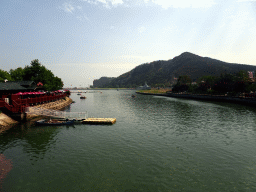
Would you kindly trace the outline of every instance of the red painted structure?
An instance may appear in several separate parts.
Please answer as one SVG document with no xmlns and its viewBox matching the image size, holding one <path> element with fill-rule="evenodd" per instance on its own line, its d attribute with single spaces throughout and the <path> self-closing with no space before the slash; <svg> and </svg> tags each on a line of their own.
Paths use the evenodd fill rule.
<svg viewBox="0 0 256 192">
<path fill-rule="evenodd" d="M 31 92 L 26 92 L 24 93 L 20 92 L 15 94 L 7 95 L 3 95 L 1 99 L 0 97 L 0 107 L 3 107 L 9 110 L 10 112 L 15 113 L 22 113 L 24 112 L 26 107 L 32 106 L 43 103 L 51 102 L 64 98 L 68 95 L 66 92 L 58 91 L 56 91 L 51 93 Z"/>
</svg>

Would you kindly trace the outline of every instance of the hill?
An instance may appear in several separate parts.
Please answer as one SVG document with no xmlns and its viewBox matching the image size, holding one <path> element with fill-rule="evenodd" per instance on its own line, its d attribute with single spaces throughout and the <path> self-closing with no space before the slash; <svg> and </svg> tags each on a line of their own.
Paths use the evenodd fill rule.
<svg viewBox="0 0 256 192">
<path fill-rule="evenodd" d="M 185 52 L 180 55 L 169 60 L 165 61 L 161 60 L 139 65 L 130 71 L 121 75 L 117 78 L 113 78 L 109 83 L 105 83 L 103 87 L 135 87 L 143 85 L 146 81 L 149 86 L 159 86 L 163 85 L 168 86 L 174 83 L 176 79 L 181 75 L 186 75 L 190 77 L 194 81 L 201 77 L 205 75 L 219 76 L 224 73 L 229 73 L 234 74 L 241 70 L 250 71 L 256 71 L 256 66 L 249 65 L 243 64 L 229 63 L 207 57 L 202 57 L 192 53 Z"/>
<path fill-rule="evenodd" d="M 96 87 L 103 87 L 110 82 L 113 78 L 114 77 L 102 77 L 99 79 L 95 79 L 93 82 L 93 86 Z"/>
</svg>

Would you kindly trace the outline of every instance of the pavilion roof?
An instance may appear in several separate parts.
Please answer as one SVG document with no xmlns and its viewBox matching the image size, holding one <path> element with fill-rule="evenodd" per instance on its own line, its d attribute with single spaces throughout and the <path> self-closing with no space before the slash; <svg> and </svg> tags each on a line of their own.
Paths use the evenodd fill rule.
<svg viewBox="0 0 256 192">
<path fill-rule="evenodd" d="M 0 91 L 4 90 L 8 90 L 13 91 L 15 90 L 22 91 L 28 90 L 26 88 L 22 86 L 17 83 L 11 82 L 7 81 L 9 82 L 1 83 L 0 84 Z"/>
<path fill-rule="evenodd" d="M 11 81 L 18 84 L 22 86 L 30 86 L 35 85 L 37 84 L 33 81 Z"/>
</svg>

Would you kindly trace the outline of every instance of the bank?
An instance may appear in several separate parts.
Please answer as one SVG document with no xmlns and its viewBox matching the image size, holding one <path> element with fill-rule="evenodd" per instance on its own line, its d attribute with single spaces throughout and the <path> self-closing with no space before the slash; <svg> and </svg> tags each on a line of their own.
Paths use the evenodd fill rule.
<svg viewBox="0 0 256 192">
<path fill-rule="evenodd" d="M 65 97 L 65 98 L 57 100 L 56 101 L 42 104 L 40 104 L 33 107 L 40 107 L 48 109 L 61 110 L 68 106 L 72 103 L 72 99 L 68 97 Z M 0 133 L 3 131 L 8 129 L 14 125 L 18 124 L 19 122 L 13 119 L 7 115 L 3 113 L 1 113 L 0 116 Z M 27 115 L 26 119 L 28 120 L 26 121 L 32 121 L 41 117 L 37 115 Z"/>
<path fill-rule="evenodd" d="M 140 92 L 136 92 L 137 94 L 150 95 L 163 96 L 168 97 L 181 98 L 197 100 L 206 101 L 211 101 L 224 102 L 240 104 L 250 106 L 256 107 L 256 98 L 254 97 L 247 97 L 243 96 L 239 97 L 233 97 L 222 95 L 216 95 L 198 94 L 194 94 L 174 93 L 170 92 L 164 93 L 152 93 Z"/>
</svg>

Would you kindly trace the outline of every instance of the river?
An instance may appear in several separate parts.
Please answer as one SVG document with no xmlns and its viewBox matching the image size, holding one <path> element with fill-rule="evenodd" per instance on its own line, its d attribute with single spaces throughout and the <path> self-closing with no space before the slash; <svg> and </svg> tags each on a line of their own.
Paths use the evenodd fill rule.
<svg viewBox="0 0 256 192">
<path fill-rule="evenodd" d="M 72 112 L 88 112 L 88 117 L 108 117 L 118 119 L 114 125 L 87 125 L 81 124 L 72 126 L 42 127 L 28 123 L 15 126 L 9 130 L 0 134 L 0 153 L 7 159 L 12 162 L 12 168 L 2 180 L 0 190 L 8 192 L 25 191 L 121 191 L 133 192 L 162 191 L 256 191 L 256 109 L 251 107 L 227 103 L 209 102 L 148 95 L 136 95 L 135 99 L 130 96 L 136 92 L 132 90 L 109 90 L 95 91 L 89 90 L 85 95 L 86 99 L 82 101 L 76 93 L 72 93 L 70 97 L 76 102 L 64 110 Z"/>
</svg>

